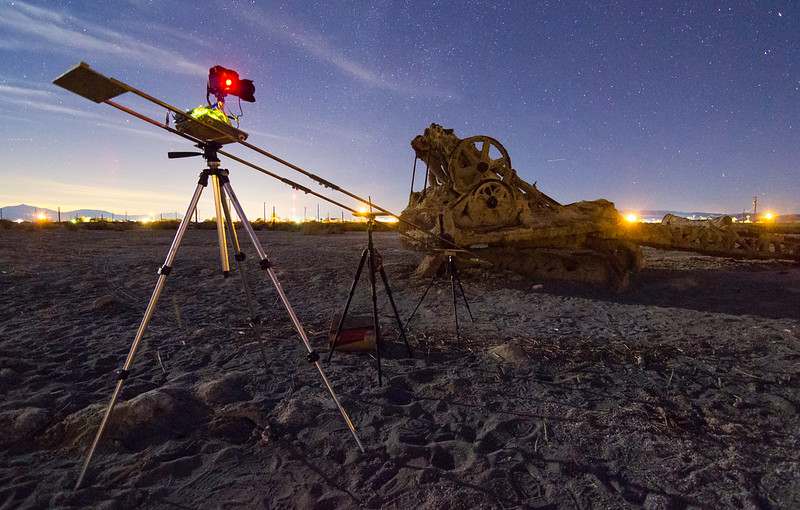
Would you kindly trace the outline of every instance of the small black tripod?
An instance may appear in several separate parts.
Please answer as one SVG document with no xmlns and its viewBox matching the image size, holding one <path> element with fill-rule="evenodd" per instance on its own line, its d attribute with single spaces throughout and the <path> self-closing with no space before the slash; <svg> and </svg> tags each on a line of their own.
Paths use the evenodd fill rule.
<svg viewBox="0 0 800 510">
<path fill-rule="evenodd" d="M 372 230 L 377 213 L 368 212 L 358 214 L 367 218 L 368 245 L 363 252 L 342 314 L 338 324 L 335 336 L 330 348 L 328 359 L 329 362 L 338 342 L 346 316 L 365 262 L 368 262 L 373 318 L 373 326 L 375 331 L 378 384 L 382 386 L 382 378 L 380 348 L 382 341 L 378 317 L 376 287 L 376 272 L 380 273 L 387 295 L 391 304 L 400 333 L 408 351 L 409 356 L 413 356 L 411 349 L 405 335 L 404 330 L 382 263 L 382 258 L 375 248 L 373 242 Z"/>
<path fill-rule="evenodd" d="M 471 320 L 474 321 L 467 299 L 457 272 L 456 261 L 456 253 L 464 250 L 448 249 L 439 249 L 436 256 L 443 257 L 431 280 L 409 318 L 406 324 L 406 329 L 428 292 L 440 273 L 444 273 L 449 276 L 452 289 L 454 313 L 456 329 L 456 339 L 460 342 L 459 324 L 458 319 L 456 286 L 458 287 Z"/>
<path fill-rule="evenodd" d="M 211 180 L 217 216 L 217 226 L 223 275 L 228 277 L 229 267 L 224 218 L 231 233 L 231 239 L 242 274 L 244 289 L 251 315 L 251 319 L 258 335 L 261 352 L 265 365 L 267 360 L 258 326 L 260 321 L 255 318 L 255 311 L 243 271 L 245 255 L 241 252 L 229 209 L 226 203 L 226 197 L 230 199 L 250 239 L 260 258 L 260 268 L 266 270 L 308 352 L 307 360 L 314 363 L 325 384 L 361 451 L 365 451 L 348 416 L 341 405 L 319 363 L 319 355 L 312 349 L 306 334 L 281 287 L 270 262 L 231 187 L 227 170 L 219 168 L 220 162 L 216 153 L 222 144 L 211 141 L 198 143 L 204 153 L 188 152 L 169 153 L 170 158 L 195 156 L 201 155 L 206 159 L 208 167 L 202 171 L 196 188 L 186 213 L 181 221 L 163 266 L 158 271 L 159 277 L 122 370 L 117 373 L 117 384 L 86 459 L 74 489 L 79 488 L 113 409 L 124 381 L 129 375 L 134 356 L 141 341 L 148 323 L 153 313 L 165 283 L 166 277 L 170 274 L 177 251 L 203 190 Z"/>
</svg>

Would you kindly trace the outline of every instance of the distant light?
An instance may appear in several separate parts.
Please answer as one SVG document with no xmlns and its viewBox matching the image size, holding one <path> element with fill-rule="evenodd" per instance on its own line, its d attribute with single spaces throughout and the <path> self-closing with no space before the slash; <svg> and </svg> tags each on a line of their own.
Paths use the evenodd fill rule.
<svg viewBox="0 0 800 510">
<path fill-rule="evenodd" d="M 361 213 L 365 213 L 367 212 L 367 208 L 366 206 L 363 206 L 359 207 L 359 212 Z"/>
<path fill-rule="evenodd" d="M 632 213 L 630 214 L 628 214 L 625 218 L 627 221 L 632 223 L 637 222 L 638 219 L 636 215 Z"/>
<path fill-rule="evenodd" d="M 764 219 L 768 221 L 772 219 L 773 219 L 773 215 L 771 213 L 768 213 L 764 214 Z"/>
<path fill-rule="evenodd" d="M 384 220 L 385 223 L 396 223 L 399 221 L 398 218 L 391 216 Z"/>
</svg>

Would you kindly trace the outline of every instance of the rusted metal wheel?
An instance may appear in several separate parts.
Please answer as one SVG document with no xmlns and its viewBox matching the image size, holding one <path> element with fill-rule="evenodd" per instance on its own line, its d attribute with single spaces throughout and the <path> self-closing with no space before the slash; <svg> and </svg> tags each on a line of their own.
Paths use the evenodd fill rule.
<svg viewBox="0 0 800 510">
<path fill-rule="evenodd" d="M 456 213 L 454 217 L 455 224 L 461 228 L 497 228 L 515 224 L 520 211 L 520 207 L 511 188 L 500 180 L 495 178 L 482 181 L 467 195 L 456 204 Z"/>
<path fill-rule="evenodd" d="M 505 148 L 496 140 L 487 136 L 480 135 L 467 138 L 459 142 L 450 154 L 447 170 L 452 180 L 453 189 L 462 194 L 468 193 L 480 180 L 497 178 L 505 180 L 510 178 L 512 168 L 508 154 Z"/>
</svg>

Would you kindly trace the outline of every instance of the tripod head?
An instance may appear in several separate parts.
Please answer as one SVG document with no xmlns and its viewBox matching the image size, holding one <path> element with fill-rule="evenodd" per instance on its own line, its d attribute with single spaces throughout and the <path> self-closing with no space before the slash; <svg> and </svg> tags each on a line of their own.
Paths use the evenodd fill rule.
<svg viewBox="0 0 800 510">
<path fill-rule="evenodd" d="M 218 167 L 220 161 L 217 155 L 217 152 L 223 145 L 214 141 L 198 142 L 196 146 L 204 151 L 202 152 L 185 152 L 181 151 L 175 152 L 168 152 L 168 159 L 174 159 L 198 156 L 202 156 L 210 165 L 215 162 Z"/>
</svg>

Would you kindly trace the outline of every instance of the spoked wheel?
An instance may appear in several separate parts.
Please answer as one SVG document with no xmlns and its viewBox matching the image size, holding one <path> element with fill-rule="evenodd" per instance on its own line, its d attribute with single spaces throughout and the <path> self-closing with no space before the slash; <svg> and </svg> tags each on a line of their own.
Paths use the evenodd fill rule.
<svg viewBox="0 0 800 510">
<path fill-rule="evenodd" d="M 513 192 L 508 185 L 497 179 L 489 179 L 479 183 L 474 190 L 457 203 L 454 218 L 455 224 L 461 228 L 497 228 L 515 224 L 520 210 Z"/>
<path fill-rule="evenodd" d="M 496 139 L 481 135 L 464 139 L 455 146 L 448 160 L 448 172 L 451 177 L 454 190 L 462 194 L 469 192 L 480 181 L 486 179 L 505 179 L 510 176 L 511 168 L 510 159 L 506 150 Z"/>
</svg>

